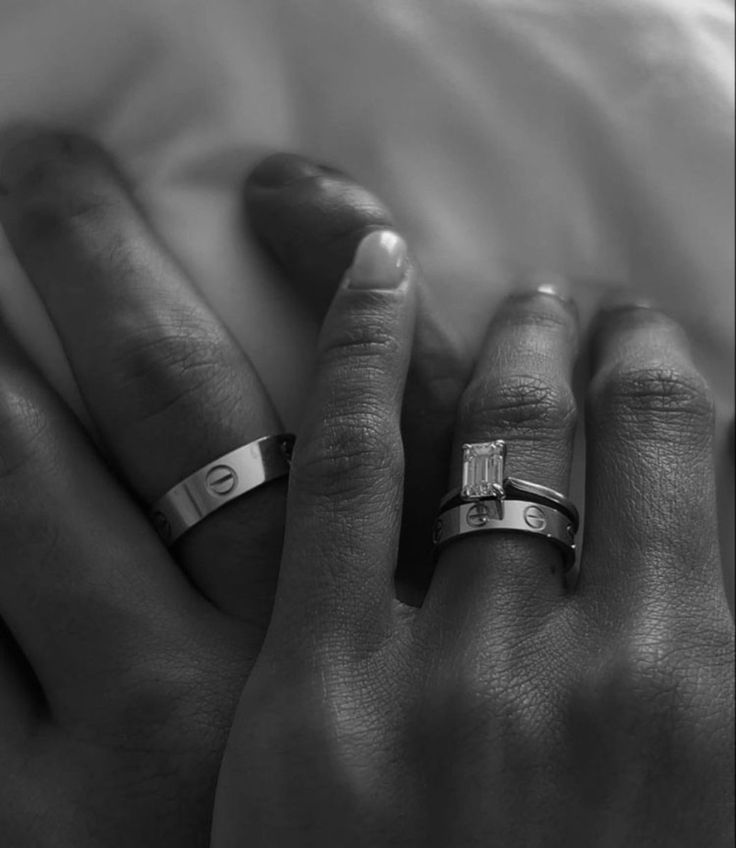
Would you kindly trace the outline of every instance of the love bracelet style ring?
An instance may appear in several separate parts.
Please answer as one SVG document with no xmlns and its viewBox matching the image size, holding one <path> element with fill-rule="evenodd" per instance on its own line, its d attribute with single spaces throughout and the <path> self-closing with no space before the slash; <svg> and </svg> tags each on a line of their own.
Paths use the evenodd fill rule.
<svg viewBox="0 0 736 848">
<path fill-rule="evenodd" d="M 170 546 L 182 535 L 210 514 L 227 503 L 259 487 L 265 483 L 288 474 L 295 437 L 289 433 L 261 438 L 238 448 L 205 465 L 172 488 L 153 505 L 150 512 L 151 520 L 165 544 Z"/>
<path fill-rule="evenodd" d="M 502 439 L 489 442 L 463 445 L 463 467 L 461 487 L 448 493 L 442 500 L 434 531 L 434 541 L 437 552 L 446 544 L 465 535 L 478 532 L 509 531 L 544 536 L 562 552 L 566 572 L 573 568 L 575 561 L 575 538 L 579 525 L 579 514 L 573 503 L 562 494 L 542 485 L 504 475 L 506 444 Z"/>
</svg>

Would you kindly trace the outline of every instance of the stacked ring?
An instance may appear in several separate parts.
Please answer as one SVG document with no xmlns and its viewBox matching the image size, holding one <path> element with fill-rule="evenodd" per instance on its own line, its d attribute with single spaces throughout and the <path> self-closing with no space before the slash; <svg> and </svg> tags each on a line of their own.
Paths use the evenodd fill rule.
<svg viewBox="0 0 736 848">
<path fill-rule="evenodd" d="M 573 503 L 562 494 L 548 487 L 513 477 L 503 477 L 507 445 L 502 439 L 488 442 L 463 445 L 463 462 L 462 485 L 443 497 L 434 530 L 434 544 L 437 552 L 448 543 L 467 534 L 498 531 L 521 532 L 544 537 L 555 545 L 563 555 L 565 573 L 574 567 L 576 550 L 575 538 L 579 525 L 579 514 Z"/>
</svg>

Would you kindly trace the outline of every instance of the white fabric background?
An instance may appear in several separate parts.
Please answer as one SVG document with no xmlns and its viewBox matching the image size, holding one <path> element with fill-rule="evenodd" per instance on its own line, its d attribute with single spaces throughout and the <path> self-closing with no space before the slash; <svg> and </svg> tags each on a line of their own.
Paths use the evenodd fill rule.
<svg viewBox="0 0 736 848">
<path fill-rule="evenodd" d="M 479 339 L 492 310 L 520 272 L 541 268 L 573 276 L 584 317 L 605 288 L 622 281 L 659 300 L 683 322 L 719 403 L 718 461 L 724 555 L 733 561 L 733 466 L 727 454 L 725 428 L 733 413 L 734 285 L 733 224 L 733 3 L 724 0 L 202 0 L 0 0 L 0 125 L 25 118 L 82 129 L 100 138 L 120 159 L 135 181 L 159 228 L 254 359 L 290 427 L 297 426 L 316 329 L 281 281 L 271 278 L 242 234 L 238 203 L 241 178 L 258 157 L 274 150 L 296 150 L 343 168 L 379 193 L 393 208 L 449 314 L 474 339 Z M 0 244 L 0 306 L 52 379 L 74 403 L 73 385 L 61 349 L 37 300 L 4 244 Z M 571 494 L 583 503 L 581 457 L 578 453 Z"/>
</svg>

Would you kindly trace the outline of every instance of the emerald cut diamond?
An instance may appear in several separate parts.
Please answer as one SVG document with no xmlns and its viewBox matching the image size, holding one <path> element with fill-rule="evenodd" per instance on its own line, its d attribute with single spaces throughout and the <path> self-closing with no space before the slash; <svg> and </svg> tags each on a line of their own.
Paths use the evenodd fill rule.
<svg viewBox="0 0 736 848">
<path fill-rule="evenodd" d="M 468 444 L 463 445 L 463 460 L 461 497 L 466 499 L 496 497 L 504 497 L 504 463 L 506 452 L 506 443 L 500 439 L 493 442 Z"/>
</svg>

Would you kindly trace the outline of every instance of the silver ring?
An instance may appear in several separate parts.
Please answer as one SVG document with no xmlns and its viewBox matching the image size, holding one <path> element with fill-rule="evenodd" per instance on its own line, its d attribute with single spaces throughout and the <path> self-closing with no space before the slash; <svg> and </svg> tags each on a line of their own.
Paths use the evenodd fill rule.
<svg viewBox="0 0 736 848">
<path fill-rule="evenodd" d="M 565 573 L 575 565 L 575 532 L 569 518 L 557 509 L 533 501 L 513 500 L 489 500 L 468 502 L 442 512 L 435 521 L 434 540 L 437 552 L 449 542 L 466 535 L 481 532 L 519 532 L 541 536 L 556 545 L 562 553 Z"/>
<path fill-rule="evenodd" d="M 164 543 L 170 546 L 183 534 L 213 512 L 233 500 L 257 488 L 265 483 L 288 474 L 295 437 L 289 433 L 261 438 L 238 448 L 205 465 L 169 490 L 151 508 L 150 517 Z"/>
<path fill-rule="evenodd" d="M 491 499 L 526 499 L 561 510 L 570 519 L 576 533 L 579 527 L 579 513 L 573 502 L 561 493 L 549 487 L 514 477 L 504 477 L 504 468 L 507 448 L 504 440 L 497 440 L 490 442 L 466 444 L 462 445 L 463 455 L 462 486 L 452 490 L 445 495 L 440 502 L 439 508 L 440 512 L 463 503 Z"/>
<path fill-rule="evenodd" d="M 527 499 L 543 505 L 548 505 L 560 510 L 566 515 L 574 526 L 576 533 L 579 527 L 579 513 L 572 501 L 557 491 L 545 486 L 527 481 L 514 477 L 505 477 L 501 485 L 503 495 L 497 494 L 473 497 L 463 497 L 461 488 L 456 488 L 445 495 L 440 502 L 440 512 L 463 503 L 495 499 Z"/>
<path fill-rule="evenodd" d="M 575 563 L 575 535 L 579 527 L 579 513 L 574 504 L 562 494 L 548 487 L 513 477 L 504 477 L 507 444 L 501 439 L 488 442 L 463 444 L 462 485 L 442 497 L 435 532 L 435 545 L 440 546 L 454 538 L 475 531 L 504 530 L 542 535 L 559 546 L 563 553 L 567 572 Z"/>
</svg>

